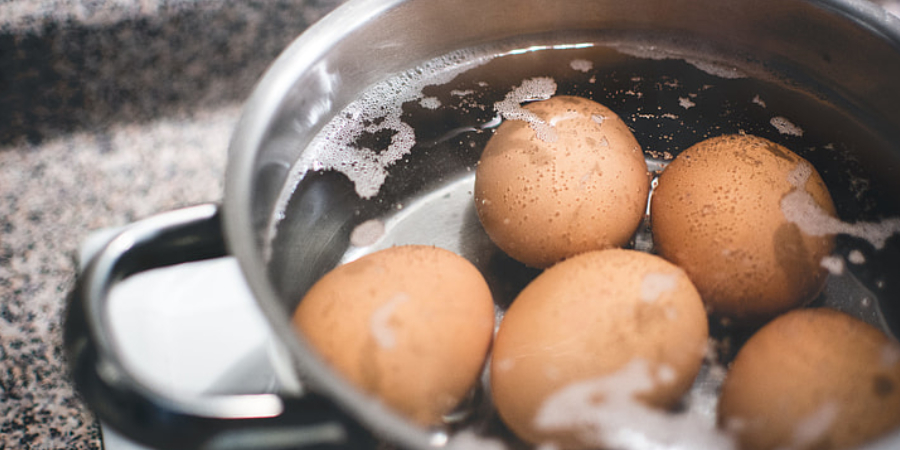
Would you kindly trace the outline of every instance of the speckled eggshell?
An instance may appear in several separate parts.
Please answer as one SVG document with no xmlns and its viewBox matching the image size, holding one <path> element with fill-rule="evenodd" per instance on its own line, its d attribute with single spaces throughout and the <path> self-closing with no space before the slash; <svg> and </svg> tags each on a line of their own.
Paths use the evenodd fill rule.
<svg viewBox="0 0 900 450">
<path fill-rule="evenodd" d="M 821 261 L 833 251 L 833 236 L 811 236 L 803 233 L 797 225 L 788 221 L 781 205 L 782 198 L 796 188 L 790 176 L 803 164 L 811 174 L 803 187 L 823 211 L 834 216 L 835 209 L 824 182 L 809 162 L 782 146 L 762 138 L 748 135 L 725 135 L 703 141 L 682 152 L 661 174 L 651 200 L 651 220 L 654 243 L 659 254 L 683 268 L 691 278 L 712 313 L 745 324 L 757 324 L 811 300 L 820 293 L 828 274 Z"/>
<path fill-rule="evenodd" d="M 597 443 L 582 441 L 581 417 L 573 417 L 570 425 L 549 429 L 540 424 L 539 415 L 554 397 L 564 394 L 565 390 L 580 383 L 611 382 L 616 373 L 635 363 L 645 363 L 650 388 L 633 391 L 628 400 L 660 408 L 668 408 L 677 402 L 692 384 L 700 368 L 708 338 L 707 317 L 698 293 L 682 270 L 657 256 L 632 250 L 608 249 L 580 254 L 552 266 L 535 279 L 517 296 L 501 322 L 491 357 L 491 386 L 494 402 L 501 418 L 523 440 L 533 443 L 551 443 L 565 449 L 592 448 Z M 575 401 L 604 402 L 606 396 L 578 394 Z M 625 385 L 613 386 L 616 393 L 624 392 L 632 380 L 625 376 Z M 575 409 L 564 407 L 566 415 Z"/>
<path fill-rule="evenodd" d="M 629 129 L 615 113 L 601 104 L 580 97 L 559 96 L 543 101 L 529 103 L 523 108 L 552 127 L 553 133 L 538 133 L 528 121 L 506 120 L 496 131 L 483 152 L 476 171 L 475 196 L 477 213 L 489 237 L 511 257 L 532 267 L 544 268 L 567 257 L 586 251 L 621 246 L 629 241 L 644 216 L 649 186 L 648 171 L 641 148 Z"/>
<path fill-rule="evenodd" d="M 465 259 L 447 250 L 428 246 L 399 246 L 376 252 L 336 268 L 327 274 L 310 289 L 298 306 L 293 317 L 293 324 L 315 350 L 340 374 L 357 386 L 418 424 L 427 425 L 436 424 L 466 396 L 475 384 L 485 363 L 494 328 L 494 306 L 489 288 L 479 271 Z"/>
<path fill-rule="evenodd" d="M 841 449 L 853 448 L 900 426 L 900 345 L 875 328 L 846 314 L 823 308 L 811 308 L 792 311 L 776 318 L 754 334 L 740 350 L 730 369 L 723 386 L 719 406 L 719 422 L 721 427 L 736 433 L 742 450 L 768 450 L 787 448 L 796 450 Z"/>
</svg>

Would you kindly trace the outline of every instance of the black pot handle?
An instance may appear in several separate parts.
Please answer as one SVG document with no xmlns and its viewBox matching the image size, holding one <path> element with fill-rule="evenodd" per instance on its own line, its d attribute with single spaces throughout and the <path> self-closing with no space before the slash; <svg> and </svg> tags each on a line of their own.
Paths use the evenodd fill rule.
<svg viewBox="0 0 900 450">
<path fill-rule="evenodd" d="M 150 269 L 227 255 L 221 228 L 219 206 L 206 204 L 160 214 L 127 226 L 86 263 L 69 298 L 64 340 L 71 373 L 77 389 L 100 419 L 128 438 L 145 445 L 168 450 L 187 449 L 283 449 L 374 448 L 374 438 L 331 401 L 320 395 L 310 392 L 296 398 L 277 394 L 176 397 L 158 392 L 139 382 L 126 368 L 114 347 L 106 317 L 108 295 L 113 285 L 130 275 Z"/>
</svg>

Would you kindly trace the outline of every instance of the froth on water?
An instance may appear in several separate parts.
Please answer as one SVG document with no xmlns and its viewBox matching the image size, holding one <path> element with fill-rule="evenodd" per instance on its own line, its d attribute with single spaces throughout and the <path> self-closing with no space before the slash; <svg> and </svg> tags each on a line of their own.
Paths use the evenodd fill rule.
<svg viewBox="0 0 900 450">
<path fill-rule="evenodd" d="M 839 234 L 836 250 L 824 263 L 833 269 L 832 277 L 840 288 L 827 288 L 816 304 L 831 304 L 828 297 L 842 293 L 866 299 L 865 310 L 881 308 L 888 319 L 878 322 L 889 331 L 900 331 L 900 306 L 887 299 L 900 297 L 900 279 L 894 272 L 900 265 L 900 179 L 888 176 L 900 167 L 900 161 L 888 136 L 839 107 L 840 98 L 832 99 L 829 92 L 808 92 L 781 81 L 777 72 L 759 78 L 760 68 L 715 62 L 666 50 L 577 40 L 578 45 L 550 45 L 473 49 L 451 53 L 374 85 L 336 115 L 311 143 L 293 169 L 293 176 L 280 197 L 279 213 L 270 230 L 271 266 L 289 266 L 301 258 L 321 274 L 339 261 L 344 253 L 403 240 L 395 234 L 413 219 L 427 224 L 428 245 L 454 241 L 491 281 L 500 313 L 516 294 L 536 273 L 502 256 L 483 235 L 471 205 L 454 197 L 465 189 L 429 196 L 448 186 L 469 186 L 482 149 L 503 120 L 526 120 L 542 139 L 553 140 L 553 125 L 532 120 L 520 105 L 555 95 L 574 95 L 592 99 L 614 110 L 633 131 L 652 170 L 660 171 L 681 151 L 706 138 L 733 133 L 753 134 L 784 145 L 811 163 L 821 175 L 833 197 L 839 218 L 822 217 L 798 188 L 781 201 L 785 217 L 806 233 Z M 518 446 L 485 405 L 476 405 L 467 427 Z M 316 278 L 273 273 L 277 285 L 286 296 L 304 292 Z M 437 215 L 442 223 L 428 223 L 425 205 L 447 204 L 457 209 Z M 805 182 L 802 166 L 792 176 L 796 187 Z M 653 252 L 652 242 L 643 242 L 640 249 Z M 317 244 L 311 252 L 310 236 L 316 236 Z M 326 224 L 332 231 L 319 239 Z M 492 440 L 486 448 L 495 448 L 499 441 Z"/>
</svg>

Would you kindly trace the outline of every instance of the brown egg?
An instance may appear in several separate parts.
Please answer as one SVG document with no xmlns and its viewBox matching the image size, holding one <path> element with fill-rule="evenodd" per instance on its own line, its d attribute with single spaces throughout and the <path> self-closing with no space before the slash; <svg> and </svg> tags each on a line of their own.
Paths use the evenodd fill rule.
<svg viewBox="0 0 900 450">
<path fill-rule="evenodd" d="M 506 313 L 498 331 L 491 360 L 491 386 L 494 403 L 503 421 L 522 439 L 535 444 L 548 442 L 563 448 L 595 448 L 600 442 L 590 436 L 600 426 L 590 412 L 581 413 L 585 408 L 594 409 L 608 400 L 614 414 L 620 414 L 635 403 L 656 408 L 668 408 L 675 404 L 690 387 L 701 365 L 708 338 L 707 318 L 699 294 L 681 269 L 656 256 L 631 250 L 610 249 L 584 253 L 561 262 L 542 273 L 520 293 Z"/>
<path fill-rule="evenodd" d="M 569 96 L 557 96 L 545 101 L 530 103 L 524 107 L 523 120 L 507 120 L 497 130 L 484 150 L 476 172 L 475 197 L 478 216 L 491 239 L 511 257 L 529 266 L 542 268 L 581 252 L 625 245 L 629 241 L 644 216 L 649 186 L 648 172 L 641 148 L 624 122 L 611 110 L 591 100 Z"/>
<path fill-rule="evenodd" d="M 654 243 L 659 254 L 683 268 L 696 286 L 711 312 L 744 323 L 758 323 L 811 300 L 822 290 L 827 273 L 820 262 L 833 251 L 833 236 L 811 236 L 803 233 L 797 225 L 787 220 L 780 201 L 789 193 L 798 189 L 804 189 L 826 214 L 835 215 L 835 209 L 823 180 L 807 161 L 782 146 L 762 138 L 746 135 L 726 135 L 702 141 L 681 153 L 661 174 L 651 200 L 651 219 Z"/>
<path fill-rule="evenodd" d="M 848 315 L 829 309 L 797 309 L 778 317 L 761 329 L 742 347 L 732 365 L 723 386 L 719 406 L 719 422 L 721 426 L 736 433 L 743 450 L 791 449 L 796 450 L 834 450 L 854 447 L 900 426 L 900 346 L 877 329 Z"/>
<path fill-rule="evenodd" d="M 494 327 L 494 306 L 489 288 L 478 270 L 465 259 L 449 251 L 430 246 L 402 246 L 376 252 L 334 269 L 317 282 L 303 298 L 293 317 L 294 326 L 334 369 L 365 392 L 371 394 L 419 424 L 436 424 L 466 396 L 475 384 L 484 366 Z"/>
</svg>

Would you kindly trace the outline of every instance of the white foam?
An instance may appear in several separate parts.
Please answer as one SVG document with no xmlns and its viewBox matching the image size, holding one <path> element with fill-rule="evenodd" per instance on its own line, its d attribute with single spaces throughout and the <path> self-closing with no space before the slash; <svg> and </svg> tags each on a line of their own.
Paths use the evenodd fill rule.
<svg viewBox="0 0 900 450">
<path fill-rule="evenodd" d="M 352 181 L 359 197 L 370 198 L 378 193 L 386 178 L 388 168 L 409 153 L 415 144 L 415 133 L 411 126 L 402 121 L 402 104 L 417 100 L 425 107 L 436 107 L 437 99 L 424 97 L 421 91 L 426 86 L 447 83 L 461 73 L 485 63 L 493 56 L 477 56 L 470 51 L 458 51 L 436 59 L 377 84 L 373 85 L 325 126 L 310 144 L 311 151 L 304 152 L 294 169 L 291 186 L 296 186 L 309 169 L 324 170 L 335 170 L 344 174 Z M 356 142 L 365 133 L 376 133 L 384 131 L 392 132 L 391 142 L 386 149 L 357 148 Z M 289 198 L 292 192 L 286 192 L 281 204 Z"/>
<path fill-rule="evenodd" d="M 831 401 L 821 406 L 814 412 L 795 425 L 792 438 L 793 442 L 792 448 L 807 448 L 812 444 L 824 437 L 839 415 L 840 407 L 837 402 Z"/>
<path fill-rule="evenodd" d="M 678 273 L 654 273 L 648 273 L 642 278 L 641 287 L 641 300 L 650 303 L 657 301 L 661 295 L 672 290 L 677 286 L 678 278 Z"/>
<path fill-rule="evenodd" d="M 675 369 L 668 365 L 661 365 L 658 370 L 657 377 L 658 380 L 663 383 L 671 383 L 675 381 L 677 376 Z"/>
<path fill-rule="evenodd" d="M 442 105 L 441 101 L 435 97 L 424 97 L 419 100 L 419 104 L 424 108 L 434 110 L 440 108 Z"/>
<path fill-rule="evenodd" d="M 900 218 L 894 218 L 886 219 L 880 222 L 868 222 L 846 223 L 830 215 L 819 206 L 805 188 L 808 179 L 812 172 L 812 168 L 806 163 L 801 163 L 788 175 L 788 181 L 794 186 L 793 190 L 783 197 L 780 204 L 782 212 L 786 220 L 797 225 L 803 233 L 812 236 L 821 236 L 843 234 L 865 239 L 877 249 L 883 248 L 888 238 L 900 231 Z"/>
<path fill-rule="evenodd" d="M 770 124 L 778 130 L 782 134 L 800 137 L 804 134 L 803 130 L 799 127 L 788 120 L 787 118 L 779 116 L 775 116 L 770 120 Z"/>
<path fill-rule="evenodd" d="M 844 262 L 842 258 L 838 256 L 824 256 L 820 262 L 821 267 L 825 268 L 827 270 L 833 275 L 839 275 L 843 274 L 844 270 Z"/>
<path fill-rule="evenodd" d="M 356 247 L 366 247 L 375 244 L 385 233 L 385 225 L 381 220 L 375 219 L 370 219 L 356 226 L 350 236 L 350 244 Z"/>
<path fill-rule="evenodd" d="M 805 190 L 806 183 L 807 183 L 813 172 L 813 168 L 810 164 L 798 163 L 798 165 L 788 173 L 788 182 L 796 189 Z"/>
<path fill-rule="evenodd" d="M 505 120 L 519 120 L 527 122 L 534 131 L 539 139 L 546 142 L 554 142 L 559 138 L 552 126 L 532 112 L 523 108 L 521 104 L 529 101 L 550 99 L 556 92 L 557 84 L 551 77 L 536 77 L 522 81 L 521 85 L 511 90 L 503 100 L 494 104 L 495 109 Z"/>
<path fill-rule="evenodd" d="M 630 43 L 624 44 L 611 45 L 619 52 L 627 55 L 645 59 L 658 60 L 664 60 L 668 59 L 681 60 L 708 74 L 726 79 L 732 79 L 747 78 L 746 73 L 734 66 L 720 62 L 715 62 L 688 56 L 678 52 L 658 47 L 654 45 L 636 45 Z"/>
<path fill-rule="evenodd" d="M 506 446 L 501 440 L 479 436 L 470 430 L 463 430 L 453 435 L 446 447 L 447 450 L 507 450 Z"/>
<path fill-rule="evenodd" d="M 766 104 L 764 100 L 762 100 L 760 96 L 756 95 L 752 100 L 753 103 L 758 105 L 763 108 L 766 108 Z"/>
<path fill-rule="evenodd" d="M 672 413 L 650 407 L 635 399 L 635 395 L 651 390 L 656 384 L 648 363 L 641 359 L 635 359 L 620 370 L 608 376 L 577 382 L 563 388 L 549 397 L 539 409 L 534 422 L 538 429 L 550 432 L 573 431 L 586 445 L 627 450 L 674 449 L 717 450 L 731 450 L 737 448 L 734 440 L 728 435 L 718 430 L 705 419 L 691 413 Z"/>
<path fill-rule="evenodd" d="M 593 63 L 591 61 L 582 59 L 575 59 L 570 62 L 570 67 L 574 70 L 586 73 L 590 71 L 593 67 Z"/>
<path fill-rule="evenodd" d="M 578 119 L 584 117 L 576 111 L 566 111 L 566 112 L 552 116 L 548 122 L 550 126 L 554 127 L 561 122 L 565 121 Z"/>
<path fill-rule="evenodd" d="M 679 97 L 679 105 L 685 109 L 689 109 L 697 105 L 696 104 L 696 103 L 690 100 L 690 98 L 686 97 Z"/>
<path fill-rule="evenodd" d="M 848 261 L 854 264 L 863 264 L 866 259 L 862 252 L 858 250 L 851 250 L 848 255 Z"/>
<path fill-rule="evenodd" d="M 699 59 L 685 58 L 684 61 L 698 69 L 712 75 L 727 79 L 738 79 L 748 77 L 745 73 L 736 67 L 717 62 L 710 61 Z"/>
<path fill-rule="evenodd" d="M 370 318 L 370 331 L 376 343 L 380 348 L 387 349 L 391 349 L 395 347 L 397 343 L 394 331 L 390 324 L 390 320 L 399 306 L 409 301 L 410 297 L 406 294 L 401 292 L 397 294 L 373 312 Z"/>
</svg>

